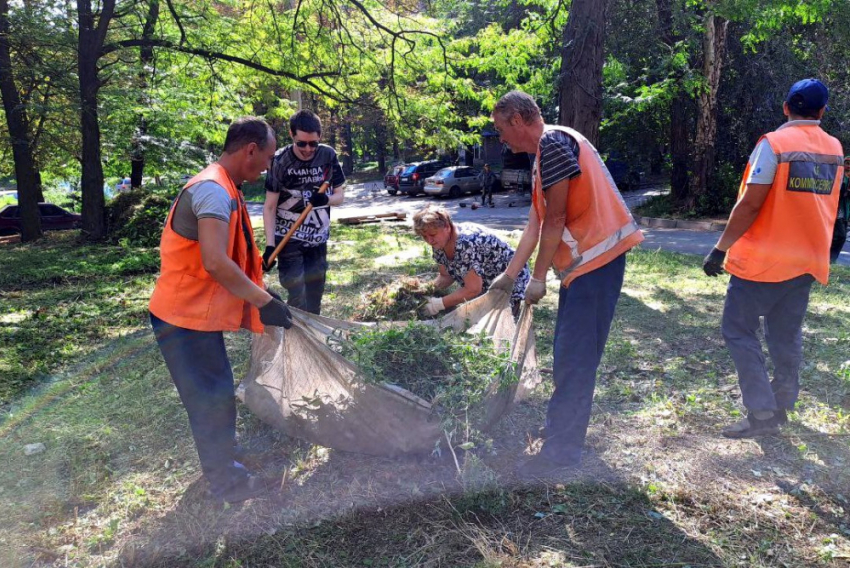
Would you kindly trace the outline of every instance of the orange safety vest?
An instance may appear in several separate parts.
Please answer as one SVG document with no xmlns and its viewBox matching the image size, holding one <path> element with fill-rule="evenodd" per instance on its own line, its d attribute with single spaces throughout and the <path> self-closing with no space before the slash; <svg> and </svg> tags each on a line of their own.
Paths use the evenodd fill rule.
<svg viewBox="0 0 850 568">
<path fill-rule="evenodd" d="M 579 145 L 578 163 L 582 174 L 570 179 L 567 198 L 565 226 L 560 244 L 553 258 L 553 266 L 566 288 L 577 277 L 590 272 L 608 263 L 644 240 L 643 236 L 621 196 L 608 170 L 595 147 L 582 135 L 571 128 L 547 125 L 546 130 L 559 130 L 573 137 Z M 540 170 L 540 149 L 538 145 L 532 198 L 532 202 L 541 224 L 547 211 Z"/>
<path fill-rule="evenodd" d="M 200 331 L 233 331 L 243 328 L 259 334 L 264 329 L 259 319 L 259 311 L 253 305 L 229 292 L 206 271 L 203 265 L 199 241 L 188 239 L 172 230 L 172 218 L 177 204 L 185 189 L 201 181 L 212 181 L 224 187 L 231 199 L 231 211 L 227 254 L 254 283 L 264 288 L 260 256 L 253 238 L 253 232 L 242 194 L 224 168 L 214 162 L 190 180 L 175 200 L 167 217 L 160 244 L 161 272 L 150 301 L 149 311 L 165 322 L 180 327 Z"/>
<path fill-rule="evenodd" d="M 840 141 L 824 132 L 818 125 L 792 125 L 764 135 L 777 157 L 778 162 L 774 181 L 756 219 L 747 231 L 728 250 L 725 267 L 728 272 L 743 279 L 761 282 L 783 282 L 804 274 L 810 274 L 822 284 L 827 284 L 829 273 L 829 251 L 838 204 L 843 162 L 843 151 Z M 739 190 L 739 200 L 743 197 L 752 164 L 748 163 Z"/>
</svg>

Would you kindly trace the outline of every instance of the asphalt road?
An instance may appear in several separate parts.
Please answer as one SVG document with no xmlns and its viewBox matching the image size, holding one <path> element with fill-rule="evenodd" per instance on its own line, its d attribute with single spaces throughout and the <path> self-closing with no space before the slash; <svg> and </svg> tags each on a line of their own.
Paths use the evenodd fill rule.
<svg viewBox="0 0 850 568">
<path fill-rule="evenodd" d="M 345 203 L 341 206 L 332 208 L 332 219 L 362 215 L 373 215 L 392 212 L 406 212 L 409 216 L 428 204 L 437 203 L 445 207 L 456 222 L 474 222 L 499 231 L 523 230 L 527 220 L 530 203 L 530 197 L 501 192 L 494 194 L 495 208 L 485 207 L 474 210 L 470 207 L 474 202 L 480 204 L 480 196 L 468 195 L 458 199 L 434 198 L 422 195 L 415 197 L 391 196 L 384 190 L 382 181 L 347 185 Z M 646 238 L 642 246 L 647 249 L 656 249 L 704 256 L 718 240 L 720 233 L 675 229 L 664 229 L 641 227 Z M 650 186 L 642 189 L 623 193 L 623 197 L 629 207 L 634 208 L 653 196 L 662 193 L 662 188 Z M 262 203 L 252 202 L 247 205 L 255 225 L 262 222 Z M 844 248 L 838 260 L 839 264 L 850 266 L 850 242 Z"/>
</svg>

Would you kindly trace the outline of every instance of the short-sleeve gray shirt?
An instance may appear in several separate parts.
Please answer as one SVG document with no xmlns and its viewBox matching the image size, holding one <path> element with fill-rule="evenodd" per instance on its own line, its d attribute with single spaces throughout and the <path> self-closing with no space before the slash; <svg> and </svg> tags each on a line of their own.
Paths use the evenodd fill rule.
<svg viewBox="0 0 850 568">
<path fill-rule="evenodd" d="M 172 229 L 177 233 L 187 239 L 198 240 L 198 220 L 204 218 L 213 218 L 229 222 L 233 205 L 233 201 L 225 188 L 213 181 L 205 180 L 197 183 L 187 188 L 180 194 L 172 219 Z"/>
</svg>

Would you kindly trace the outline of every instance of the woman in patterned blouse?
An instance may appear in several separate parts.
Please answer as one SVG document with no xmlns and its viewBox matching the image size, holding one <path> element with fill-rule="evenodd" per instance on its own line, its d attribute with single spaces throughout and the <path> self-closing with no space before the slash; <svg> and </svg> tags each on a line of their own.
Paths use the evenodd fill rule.
<svg viewBox="0 0 850 568">
<path fill-rule="evenodd" d="M 480 225 L 470 223 L 454 224 L 448 212 L 442 207 L 429 206 L 414 214 L 414 231 L 433 248 L 433 257 L 439 266 L 439 275 L 432 284 L 439 289 L 448 288 L 454 281 L 461 285 L 458 289 L 442 298 L 430 297 L 424 311 L 431 317 L 442 311 L 479 296 L 488 289 L 492 281 L 506 269 L 515 251 L 511 246 Z M 518 313 L 530 275 L 527 264 L 517 278 L 511 296 L 511 301 L 514 313 Z"/>
</svg>

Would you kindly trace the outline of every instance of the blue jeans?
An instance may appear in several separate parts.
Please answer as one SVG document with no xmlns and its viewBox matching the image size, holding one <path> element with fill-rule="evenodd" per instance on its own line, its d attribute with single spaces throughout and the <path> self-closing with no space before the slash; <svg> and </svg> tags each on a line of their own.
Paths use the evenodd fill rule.
<svg viewBox="0 0 850 568">
<path fill-rule="evenodd" d="M 623 282 L 625 269 L 625 253 L 607 264 L 577 278 L 567 288 L 561 287 L 554 339 L 554 360 L 553 377 L 555 389 L 548 405 L 546 421 L 546 436 L 541 453 L 550 460 L 567 465 L 581 464 L 581 457 L 591 413 L 597 370 L 603 354 Z"/>
<path fill-rule="evenodd" d="M 327 245 L 323 244 L 316 246 L 308 247 L 299 242 L 290 241 L 283 249 L 278 257 L 279 275 L 281 285 L 288 291 L 287 305 L 312 313 L 319 315 L 321 308 L 321 302 L 324 292 L 328 265 L 327 260 Z"/>
<path fill-rule="evenodd" d="M 722 334 L 736 367 L 744 405 L 749 411 L 774 411 L 780 409 L 789 410 L 793 409 L 799 394 L 799 370 L 802 360 L 802 326 L 808 303 L 810 291 L 814 278 L 807 274 L 784 282 L 770 283 L 750 281 L 732 275 L 728 286 L 722 321 Z M 761 317 L 764 317 L 764 335 L 774 367 L 774 380 L 769 381 L 765 357 L 757 334 Z"/>
<path fill-rule="evenodd" d="M 211 491 L 218 496 L 248 475 L 244 467 L 234 460 L 236 414 L 233 375 L 226 351 L 222 332 L 206 332 L 187 329 L 168 324 L 150 313 L 150 318 L 156 339 L 186 411 L 204 475 L 209 482 Z"/>
</svg>

